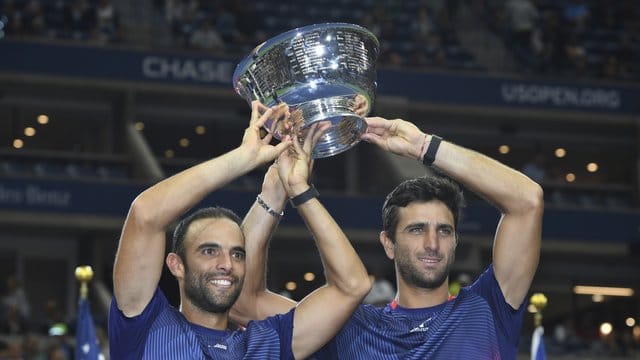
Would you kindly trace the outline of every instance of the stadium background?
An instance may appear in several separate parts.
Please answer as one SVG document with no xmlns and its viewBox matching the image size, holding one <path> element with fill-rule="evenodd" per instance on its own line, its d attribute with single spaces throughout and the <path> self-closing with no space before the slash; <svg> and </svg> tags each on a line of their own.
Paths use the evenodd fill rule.
<svg viewBox="0 0 640 360">
<path fill-rule="evenodd" d="M 381 44 L 375 116 L 408 118 L 426 131 L 491 156 L 519 170 L 541 159 L 546 203 L 541 261 L 531 292 L 545 292 L 550 304 L 543 313 L 549 358 L 638 358 L 640 327 L 627 319 L 640 320 L 640 213 L 638 209 L 640 130 L 640 5 L 633 1 L 566 0 L 562 1 L 386 0 L 314 0 L 301 3 L 266 0 L 244 3 L 237 1 L 1 0 L 0 7 L 0 275 L 17 278 L 27 296 L 30 307 L 24 327 L 40 335 L 45 348 L 54 303 L 60 320 L 69 324 L 72 339 L 78 294 L 73 268 L 81 264 L 92 264 L 95 274 L 90 300 L 98 328 L 105 328 L 113 259 L 121 226 L 131 199 L 148 185 L 181 169 L 229 150 L 239 143 L 249 116 L 249 107 L 232 89 L 231 76 L 238 61 L 255 45 L 285 30 L 313 23 L 340 21 L 361 24 L 377 34 Z M 392 263 L 384 257 L 377 239 L 382 199 L 402 179 L 422 174 L 421 165 L 381 153 L 368 144 L 360 144 L 348 152 L 317 162 L 313 180 L 324 202 L 345 229 L 370 271 L 394 282 Z M 289 208 L 271 244 L 268 284 L 274 291 L 286 291 L 296 300 L 323 283 L 321 265 L 311 240 L 294 210 Z M 465 284 L 488 264 L 498 213 L 468 193 L 469 204 L 460 229 L 463 238 L 451 279 Z M 205 202 L 223 204 L 243 214 L 259 192 L 263 168 L 239 179 Z M 576 295 L 574 285 L 595 285 L 633 289 L 632 297 Z M 533 321 L 529 315 L 522 330 L 521 354 L 526 357 Z M 25 336 L 10 326 L 1 326 L 10 346 Z M 165 275 L 161 285 L 169 291 L 176 290 L 174 281 Z M 611 333 L 600 333 L 604 322 L 612 324 Z M 316 274 L 312 282 L 302 279 L 307 271 Z M 298 286 L 292 291 L 285 288 L 292 280 Z M 8 324 L 8 309 L 1 319 Z"/>
</svg>

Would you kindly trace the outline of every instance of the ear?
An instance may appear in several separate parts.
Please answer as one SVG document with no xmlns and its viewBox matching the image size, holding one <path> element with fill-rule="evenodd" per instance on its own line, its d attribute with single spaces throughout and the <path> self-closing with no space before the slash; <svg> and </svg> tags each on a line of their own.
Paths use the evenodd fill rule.
<svg viewBox="0 0 640 360">
<path fill-rule="evenodd" d="M 172 274 L 177 278 L 183 278 L 184 276 L 184 265 L 181 258 L 175 253 L 171 252 L 167 255 L 166 260 L 166 264 Z"/>
<path fill-rule="evenodd" d="M 395 254 L 395 245 L 389 236 L 388 236 L 386 231 L 382 231 L 379 235 L 379 240 L 383 247 L 386 254 L 389 259 L 394 260 Z"/>
</svg>

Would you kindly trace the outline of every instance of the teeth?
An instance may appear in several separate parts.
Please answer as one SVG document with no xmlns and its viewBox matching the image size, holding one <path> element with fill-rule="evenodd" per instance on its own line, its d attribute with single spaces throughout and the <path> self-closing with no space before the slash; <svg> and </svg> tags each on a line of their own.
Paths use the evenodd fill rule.
<svg viewBox="0 0 640 360">
<path fill-rule="evenodd" d="M 227 280 L 212 280 L 212 284 L 213 283 L 217 285 L 225 286 L 229 286 L 231 285 L 231 281 Z"/>
</svg>

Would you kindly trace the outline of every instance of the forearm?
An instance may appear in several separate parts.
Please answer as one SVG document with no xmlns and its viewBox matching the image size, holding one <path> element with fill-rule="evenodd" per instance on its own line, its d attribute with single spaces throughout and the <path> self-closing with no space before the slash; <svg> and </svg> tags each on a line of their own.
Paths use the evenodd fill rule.
<svg viewBox="0 0 640 360">
<path fill-rule="evenodd" d="M 231 316 L 234 321 L 244 324 L 253 319 L 259 320 L 275 314 L 286 312 L 296 304 L 292 302 L 281 302 L 278 295 L 268 291 L 266 285 L 266 267 L 270 240 L 279 222 L 279 217 L 269 213 L 256 200 L 245 217 L 242 225 L 245 236 L 246 264 L 246 276 L 242 292 L 232 308 Z M 267 206 L 279 214 L 285 206 L 286 196 L 283 190 L 279 193 L 267 191 L 263 191 L 259 196 Z"/>
<path fill-rule="evenodd" d="M 136 200 L 138 213 L 145 214 L 150 226 L 155 226 L 163 229 L 170 224 L 212 192 L 222 187 L 234 179 L 248 172 L 255 166 L 249 153 L 241 148 L 237 148 L 229 152 L 185 170 L 160 182 L 143 192 Z"/>
<path fill-rule="evenodd" d="M 314 198 L 298 206 L 298 210 L 314 238 L 323 262 L 327 284 L 336 288 L 343 295 L 356 298 L 358 302 L 369 292 L 371 286 L 367 271 L 352 245 L 342 230 L 320 202 Z"/>
<path fill-rule="evenodd" d="M 255 291 L 264 291 L 266 288 L 266 266 L 268 251 L 270 240 L 280 221 L 280 217 L 283 212 L 286 205 L 286 194 L 283 189 L 279 191 L 267 191 L 263 190 L 258 196 L 262 201 L 264 205 L 260 205 L 257 200 L 252 206 L 245 217 L 242 226 L 245 237 L 245 245 L 248 259 L 246 263 L 246 272 L 253 275 L 245 279 L 245 285 L 244 289 L 252 289 Z M 248 282 L 253 287 L 247 287 Z"/>
<path fill-rule="evenodd" d="M 491 203 L 505 214 L 511 214 L 526 213 L 541 206 L 541 195 L 542 191 L 539 185 L 520 172 L 482 154 L 456 145 L 446 141 L 442 141 L 435 157 L 434 166 L 439 169 Z"/>
<path fill-rule="evenodd" d="M 409 158 L 421 161 L 425 158 L 425 154 L 429 153 L 433 165 L 471 190 L 480 195 L 493 204 L 504 213 L 526 212 L 532 207 L 538 206 L 541 190 L 538 185 L 519 172 L 504 165 L 482 154 L 453 144 L 445 139 L 436 147 L 433 134 L 426 134 L 413 124 L 400 119 L 392 120 L 376 117 L 366 118 L 368 129 L 361 139 L 375 144 L 386 151 Z"/>
<path fill-rule="evenodd" d="M 296 358 L 305 358 L 335 335 L 352 314 L 355 309 L 370 290 L 371 284 L 366 269 L 345 235 L 318 200 L 314 198 L 297 206 L 298 210 L 313 235 L 323 263 L 327 285 L 319 288 L 303 299 L 296 308 L 292 346 Z"/>
<path fill-rule="evenodd" d="M 242 226 L 245 237 L 245 246 L 247 253 L 246 272 L 252 275 L 246 279 L 244 289 L 252 289 L 255 291 L 261 291 L 265 290 L 266 284 L 265 280 L 266 272 L 266 264 L 270 240 L 280 220 L 279 218 L 269 213 L 260 205 L 255 201 L 245 217 Z M 275 201 L 279 204 L 271 209 L 280 213 L 284 207 L 284 200 L 280 201 Z M 268 206 L 275 202 L 267 200 L 266 195 L 259 195 Z M 252 287 L 246 285 L 251 283 Z"/>
</svg>

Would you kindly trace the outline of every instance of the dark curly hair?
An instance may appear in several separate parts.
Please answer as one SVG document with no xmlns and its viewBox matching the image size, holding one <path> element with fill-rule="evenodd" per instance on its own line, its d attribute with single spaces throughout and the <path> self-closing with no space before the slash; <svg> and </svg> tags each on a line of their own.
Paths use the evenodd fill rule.
<svg viewBox="0 0 640 360">
<path fill-rule="evenodd" d="M 423 177 L 407 180 L 398 185 L 392 192 L 387 195 L 382 210 L 383 229 L 387 234 L 391 240 L 395 242 L 395 232 L 398 222 L 398 217 L 399 207 L 405 207 L 414 202 L 425 202 L 433 200 L 438 200 L 443 202 L 453 214 L 454 220 L 454 224 L 456 229 L 462 213 L 462 209 L 465 205 L 464 195 L 459 184 L 447 176 L 438 173 L 434 173 Z"/>
</svg>

